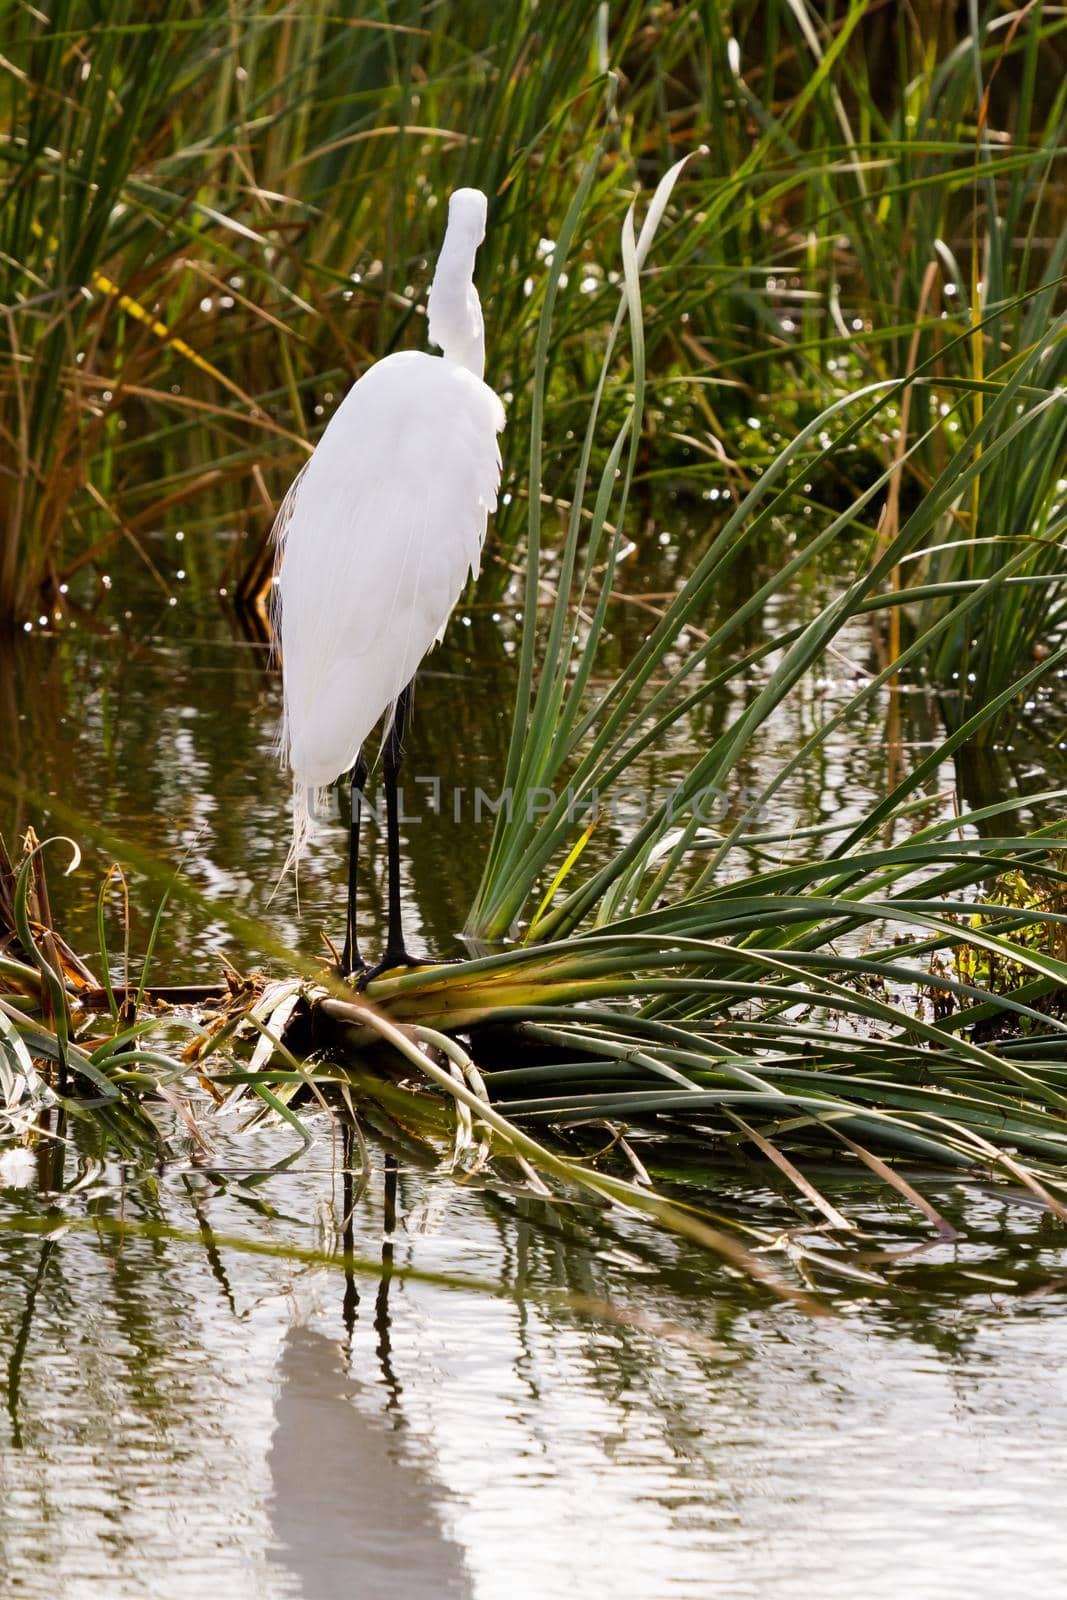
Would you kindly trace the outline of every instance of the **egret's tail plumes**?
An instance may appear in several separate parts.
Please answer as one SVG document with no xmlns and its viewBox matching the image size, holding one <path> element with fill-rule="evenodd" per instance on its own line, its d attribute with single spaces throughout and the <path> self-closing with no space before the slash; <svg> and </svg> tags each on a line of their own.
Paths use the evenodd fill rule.
<svg viewBox="0 0 1067 1600">
<path fill-rule="evenodd" d="M 292 835 L 286 857 L 274 893 L 291 872 L 299 895 L 299 863 L 305 847 L 310 829 L 311 809 L 309 802 L 309 790 L 305 784 L 294 778 L 292 788 Z"/>
<path fill-rule="evenodd" d="M 349 770 L 377 722 L 392 708 L 428 650 L 439 640 L 470 573 L 477 570 L 489 512 L 495 508 L 501 466 L 496 436 L 505 423 L 503 406 L 481 379 L 481 315 L 471 277 L 475 252 L 484 230 L 485 200 L 474 191 L 457 191 L 437 277 L 432 338 L 444 334 L 445 358 L 414 352 L 395 353 L 372 366 L 346 396 L 282 505 L 275 531 L 278 556 L 272 611 L 283 659 L 284 701 L 279 753 L 293 776 L 293 833 L 284 873 L 295 869 L 305 846 L 318 792 Z M 458 323 L 450 315 L 464 275 L 478 317 L 473 322 L 469 300 Z"/>
</svg>

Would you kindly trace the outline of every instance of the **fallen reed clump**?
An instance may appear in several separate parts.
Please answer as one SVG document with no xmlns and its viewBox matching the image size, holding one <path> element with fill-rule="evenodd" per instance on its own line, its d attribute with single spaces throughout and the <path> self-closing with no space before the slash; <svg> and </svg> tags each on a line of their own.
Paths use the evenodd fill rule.
<svg viewBox="0 0 1067 1600">
<path fill-rule="evenodd" d="M 39 847 L 33 840 L 17 873 L 6 872 L 0 1035 L 7 1128 L 27 1140 L 67 1140 L 84 1123 L 122 1152 L 167 1154 L 159 1118 L 175 1111 L 208 1149 L 215 1117 L 246 1108 L 248 1118 L 276 1117 L 309 1144 L 308 1112 L 323 1106 L 403 1148 L 438 1148 L 446 1130 L 424 1100 L 429 1086 L 453 1106 L 449 1159 L 457 1176 L 498 1174 L 544 1195 L 559 1189 L 634 1212 L 693 1238 L 782 1294 L 787 1283 L 749 1248 L 774 1246 L 757 1225 L 707 1215 L 700 1193 L 699 1172 L 735 1173 L 740 1198 L 760 1163 L 795 1192 L 798 1212 L 846 1246 L 857 1228 L 846 1199 L 811 1180 L 804 1167 L 866 1169 L 918 1210 L 943 1238 L 952 1234 L 914 1169 L 1025 1189 L 1059 1218 L 1067 1217 L 1067 1024 L 1041 1010 L 1042 996 L 1067 987 L 1067 965 L 1030 946 L 1020 930 L 1067 925 L 1063 914 L 951 897 L 938 904 L 888 892 L 881 901 L 781 894 L 770 880 L 694 907 L 693 934 L 682 936 L 627 926 L 377 979 L 363 996 L 292 954 L 292 979 L 227 978 L 209 998 L 154 990 L 144 981 L 99 984 L 44 921 Z M 1062 841 L 1050 832 L 934 849 L 944 889 L 981 877 L 984 846 L 1038 883 L 1063 884 Z M 851 958 L 820 950 L 814 927 L 818 899 L 824 939 L 862 921 L 904 924 L 913 939 Z M 947 974 L 974 955 L 1004 959 L 1027 974 L 1026 987 L 1002 994 Z M 864 865 L 885 882 L 931 860 L 931 830 L 920 830 L 917 844 L 879 853 Z M 685 1152 L 688 1186 L 664 1190 L 649 1174 L 675 1150 Z M 979 1044 L 977 1025 L 991 1015 L 1026 1024 Z M 789 1239 L 792 1256 L 828 1266 L 823 1243 Z M 753 945 L 749 933 L 773 914 L 781 929 L 778 945 Z M 201 894 L 178 881 L 171 892 L 195 904 Z M 275 958 L 279 951 L 265 928 L 262 945 Z M 152 866 L 134 851 L 136 871 Z"/>
</svg>

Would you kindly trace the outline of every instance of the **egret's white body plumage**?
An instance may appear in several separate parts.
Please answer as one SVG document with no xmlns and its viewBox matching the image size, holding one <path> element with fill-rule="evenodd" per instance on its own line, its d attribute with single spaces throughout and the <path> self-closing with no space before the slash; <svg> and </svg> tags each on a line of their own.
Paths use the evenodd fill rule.
<svg viewBox="0 0 1067 1600">
<path fill-rule="evenodd" d="M 501 466 L 497 435 L 506 421 L 500 399 L 482 380 L 484 345 L 482 315 L 473 282 L 474 256 L 484 234 L 486 202 L 478 190 L 457 190 L 450 199 L 449 222 L 429 298 L 429 338 L 443 349 L 441 357 L 413 351 L 392 354 L 373 365 L 351 388 L 286 497 L 276 524 L 275 634 L 281 640 L 284 690 L 282 757 L 291 769 L 294 789 L 294 858 L 300 853 L 313 794 L 349 771 L 377 721 L 388 713 L 429 649 L 439 641 L 470 573 L 477 574 L 488 514 L 495 508 Z"/>
</svg>

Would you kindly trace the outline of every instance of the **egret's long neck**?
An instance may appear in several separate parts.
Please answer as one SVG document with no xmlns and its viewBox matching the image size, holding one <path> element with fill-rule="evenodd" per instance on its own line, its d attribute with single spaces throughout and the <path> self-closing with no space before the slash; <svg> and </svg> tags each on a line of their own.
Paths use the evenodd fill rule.
<svg viewBox="0 0 1067 1600">
<path fill-rule="evenodd" d="M 450 223 L 439 255 L 428 301 L 429 337 L 441 350 L 445 359 L 467 368 L 480 378 L 485 374 L 484 326 L 479 297 L 472 281 L 477 245 L 471 242 L 468 230 L 465 235 Z"/>
</svg>

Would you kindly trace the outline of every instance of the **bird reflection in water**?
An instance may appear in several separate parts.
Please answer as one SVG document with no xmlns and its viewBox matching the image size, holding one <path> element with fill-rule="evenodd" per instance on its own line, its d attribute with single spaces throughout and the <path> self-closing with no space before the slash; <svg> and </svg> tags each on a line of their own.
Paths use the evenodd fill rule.
<svg viewBox="0 0 1067 1600">
<path fill-rule="evenodd" d="M 347 1337 L 340 1344 L 300 1321 L 288 1329 L 280 1358 L 274 1432 L 268 1457 L 272 1483 L 271 1519 L 277 1540 L 271 1558 L 299 1582 L 299 1593 L 311 1600 L 348 1600 L 358 1595 L 395 1600 L 423 1591 L 461 1598 L 474 1593 L 461 1548 L 444 1529 L 441 1507 L 448 1493 L 433 1475 L 432 1463 L 408 1447 L 401 1388 L 393 1366 L 390 1303 L 397 1207 L 397 1161 L 386 1156 L 382 1266 L 374 1306 L 375 1347 L 386 1397 L 383 1407 L 378 1387 L 353 1376 L 349 1368 L 361 1307 L 353 1273 L 346 1272 L 341 1312 Z M 347 1258 L 353 1257 L 351 1158 L 345 1160 L 343 1242 Z"/>
</svg>

